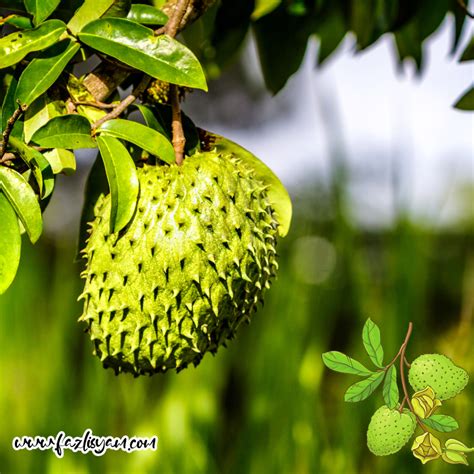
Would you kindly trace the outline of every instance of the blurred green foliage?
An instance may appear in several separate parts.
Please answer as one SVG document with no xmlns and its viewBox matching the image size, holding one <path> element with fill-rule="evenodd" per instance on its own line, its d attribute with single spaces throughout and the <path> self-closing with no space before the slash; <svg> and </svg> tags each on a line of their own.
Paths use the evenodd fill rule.
<svg viewBox="0 0 474 474">
<path fill-rule="evenodd" d="M 74 244 L 61 236 L 44 240 L 33 249 L 26 241 L 20 271 L 12 287 L 0 299 L 0 468 L 2 473 L 236 473 L 320 473 L 351 474 L 366 473 L 469 472 L 469 468 L 447 465 L 437 460 L 424 467 L 412 456 L 408 447 L 395 455 L 380 459 L 370 454 L 364 440 L 370 416 L 383 403 L 381 395 L 357 404 L 343 403 L 343 393 L 352 380 L 324 369 L 320 355 L 326 350 L 341 350 L 367 363 L 359 335 L 368 315 L 380 325 L 387 359 L 397 352 L 410 320 L 414 322 L 414 333 L 407 352 L 409 360 L 424 352 L 442 352 L 453 358 L 455 362 L 474 374 L 473 330 L 474 284 L 474 255 L 472 251 L 472 226 L 468 223 L 443 229 L 428 227 L 401 215 L 390 229 L 360 230 L 349 219 L 341 187 L 315 184 L 294 198 L 296 214 L 290 235 L 280 243 L 281 262 L 278 279 L 267 295 L 265 306 L 228 346 L 213 357 L 207 354 L 200 366 L 179 373 L 136 379 L 104 370 L 97 359 L 91 355 L 92 345 L 76 321 L 82 309 L 76 299 L 81 290 L 78 265 L 73 265 Z M 16 452 L 11 447 L 13 436 L 55 435 L 60 429 L 73 436 L 80 436 L 89 427 L 97 435 L 159 436 L 158 451 L 127 453 L 110 451 L 101 457 L 66 452 L 61 460 L 48 451 Z M 446 403 L 448 412 L 458 419 L 462 428 L 453 435 L 470 445 L 474 443 L 473 383 L 460 396 Z"/>
</svg>

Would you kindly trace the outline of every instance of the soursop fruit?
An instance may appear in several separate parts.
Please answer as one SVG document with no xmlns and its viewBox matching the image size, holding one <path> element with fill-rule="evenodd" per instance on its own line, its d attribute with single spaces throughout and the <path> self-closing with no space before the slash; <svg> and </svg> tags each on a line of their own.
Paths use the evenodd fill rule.
<svg viewBox="0 0 474 474">
<path fill-rule="evenodd" d="M 415 391 L 419 391 L 425 389 L 428 385 L 434 390 L 437 399 L 446 400 L 452 398 L 461 392 L 467 384 L 469 379 L 468 373 L 462 368 L 455 365 L 447 356 L 439 354 L 423 354 L 415 359 L 412 363 L 408 375 L 410 384 Z"/>
<path fill-rule="evenodd" d="M 136 213 L 127 227 L 117 234 L 109 231 L 111 203 L 110 195 L 100 197 L 95 207 L 95 219 L 91 224 L 90 235 L 83 253 L 87 261 L 83 276 L 85 280 L 83 313 L 79 320 L 86 322 L 97 355 L 106 367 L 136 375 L 162 372 L 172 369 L 182 369 L 192 362 L 196 366 L 207 351 L 215 353 L 219 346 L 234 335 L 239 325 L 253 314 L 277 269 L 276 244 L 278 222 L 267 195 L 267 187 L 246 163 L 233 154 L 203 152 L 186 158 L 182 166 L 152 166 L 146 164 L 137 169 L 140 191 Z"/>
<path fill-rule="evenodd" d="M 416 427 L 416 418 L 408 409 L 404 409 L 400 413 L 398 409 L 391 409 L 385 405 L 377 410 L 373 415 L 369 424 L 367 434 L 367 444 L 370 451 L 377 456 L 383 456 L 392 454 L 397 452 L 411 439 Z"/>
</svg>

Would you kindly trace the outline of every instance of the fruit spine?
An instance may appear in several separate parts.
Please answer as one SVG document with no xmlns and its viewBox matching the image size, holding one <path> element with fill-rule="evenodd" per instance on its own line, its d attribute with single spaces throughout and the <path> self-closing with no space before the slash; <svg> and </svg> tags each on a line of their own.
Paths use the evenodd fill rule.
<svg viewBox="0 0 474 474">
<path fill-rule="evenodd" d="M 137 375 L 184 368 L 190 363 L 197 365 L 207 351 L 216 352 L 217 348 L 234 335 L 240 323 L 249 319 L 276 271 L 276 245 L 277 223 L 267 196 L 266 187 L 235 155 L 206 152 L 188 157 L 182 166 L 144 166 L 138 169 L 140 193 L 136 214 L 126 229 L 118 235 L 109 233 L 110 195 L 98 199 L 87 245 L 83 252 L 87 260 L 84 291 L 81 296 L 84 300 L 84 311 L 80 319 L 86 323 L 97 354 L 105 366 Z"/>
</svg>

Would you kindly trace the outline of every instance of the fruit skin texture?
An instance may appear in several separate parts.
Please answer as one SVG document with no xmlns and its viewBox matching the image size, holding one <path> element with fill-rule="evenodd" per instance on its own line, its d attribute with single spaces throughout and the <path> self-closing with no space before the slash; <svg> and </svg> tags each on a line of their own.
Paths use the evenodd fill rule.
<svg viewBox="0 0 474 474">
<path fill-rule="evenodd" d="M 439 354 L 423 354 L 415 359 L 412 363 L 408 375 L 410 384 L 415 391 L 423 390 L 428 386 L 433 389 L 438 399 L 445 400 L 452 398 L 461 392 L 467 384 L 469 379 L 468 373 L 462 368 L 455 365 L 447 356 Z"/>
<path fill-rule="evenodd" d="M 383 456 L 392 454 L 397 452 L 411 439 L 416 427 L 416 421 L 415 416 L 408 410 L 404 408 L 401 414 L 397 409 L 391 409 L 384 405 L 377 410 L 373 415 L 369 424 L 367 435 L 367 444 L 370 451 L 377 456 Z"/>
<path fill-rule="evenodd" d="M 86 322 L 97 354 L 105 366 L 136 375 L 164 372 L 170 369 L 184 369 L 190 362 L 197 366 L 206 351 L 214 352 L 227 339 L 233 337 L 238 326 L 254 312 L 277 269 L 275 245 L 278 225 L 267 197 L 266 188 L 236 156 L 205 152 L 186 158 L 182 166 L 155 166 L 145 165 L 137 170 L 140 184 L 140 193 L 136 212 L 129 225 L 118 234 L 109 232 L 110 195 L 99 198 L 86 247 L 83 252 L 87 260 L 84 293 L 84 311 L 79 320 Z"/>
</svg>

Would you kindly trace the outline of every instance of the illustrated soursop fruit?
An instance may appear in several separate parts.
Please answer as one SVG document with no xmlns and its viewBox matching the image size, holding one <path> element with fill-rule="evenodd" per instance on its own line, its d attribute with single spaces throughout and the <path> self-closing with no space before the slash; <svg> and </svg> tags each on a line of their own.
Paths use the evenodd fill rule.
<svg viewBox="0 0 474 474">
<path fill-rule="evenodd" d="M 398 409 L 391 409 L 384 405 L 377 410 L 373 415 L 369 424 L 367 434 L 367 444 L 370 451 L 377 456 L 383 456 L 392 454 L 397 452 L 411 439 L 416 427 L 416 417 L 406 408 L 400 413 Z"/>
<path fill-rule="evenodd" d="M 423 390 L 429 385 L 433 390 L 437 398 L 441 400 L 447 400 L 457 395 L 464 389 L 468 382 L 469 376 L 467 372 L 462 368 L 455 365 L 447 356 L 439 354 L 423 354 L 413 361 L 409 370 L 409 383 L 415 391 Z"/>
<path fill-rule="evenodd" d="M 225 340 L 233 337 L 239 325 L 253 314 L 277 269 L 276 253 L 277 223 L 274 211 L 268 199 L 266 185 L 256 177 L 252 169 L 234 154 L 203 152 L 186 158 L 182 166 L 145 166 L 137 168 L 140 190 L 136 213 L 127 227 L 117 234 L 109 231 L 111 203 L 110 195 L 99 198 L 95 207 L 95 219 L 91 224 L 90 235 L 83 253 L 87 261 L 83 276 L 85 280 L 83 313 L 79 320 L 86 322 L 97 355 L 106 367 L 136 375 L 162 372 L 172 369 L 182 369 L 192 362 L 196 366 L 207 351 L 214 353 Z"/>
</svg>

